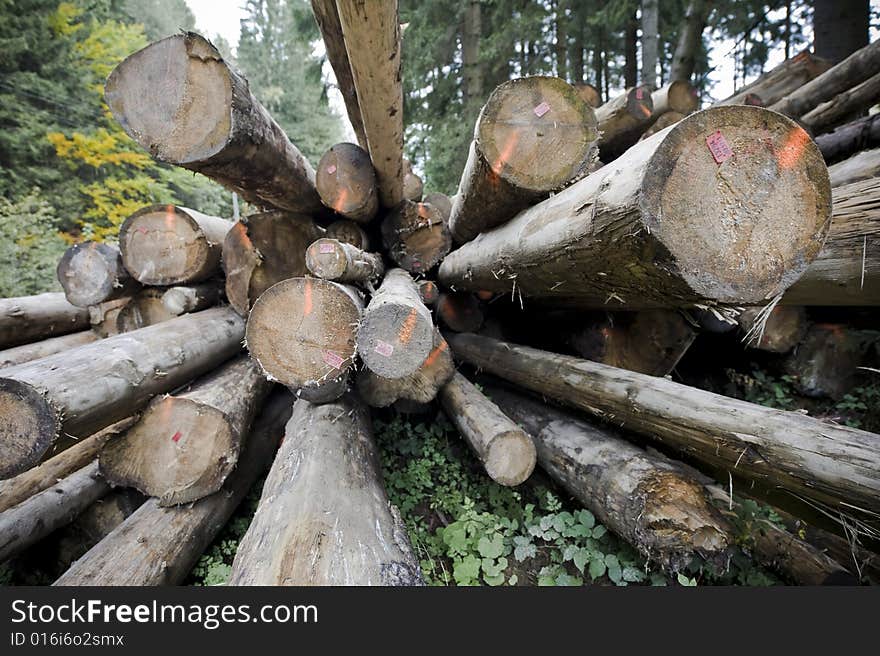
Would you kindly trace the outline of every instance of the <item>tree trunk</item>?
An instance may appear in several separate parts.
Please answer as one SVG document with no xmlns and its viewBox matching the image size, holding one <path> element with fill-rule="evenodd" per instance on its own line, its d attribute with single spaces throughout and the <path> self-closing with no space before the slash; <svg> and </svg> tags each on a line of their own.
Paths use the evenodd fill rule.
<svg viewBox="0 0 880 656">
<path fill-rule="evenodd" d="M 46 460 L 41 464 L 7 480 L 0 481 L 0 513 L 49 488 L 95 460 L 101 447 L 112 437 L 121 433 L 134 423 L 135 417 L 130 417 L 114 424 L 86 438 L 77 441 L 70 447 Z"/>
<path fill-rule="evenodd" d="M 308 216 L 283 212 L 266 212 L 247 217 L 232 228 L 223 243 L 223 265 L 226 276 L 226 294 L 232 307 L 241 315 L 246 317 L 255 301 L 268 289 L 275 284 L 287 279 L 306 275 L 308 271 L 305 260 L 305 251 L 309 244 L 323 235 L 322 229 Z"/>
<path fill-rule="evenodd" d="M 287 421 L 291 414 L 292 398 L 287 391 L 277 390 L 268 400 L 250 432 L 237 467 L 227 479 L 221 491 L 187 506 L 161 508 L 156 499 L 148 500 L 124 522 L 75 563 L 54 585 L 59 586 L 148 586 L 180 584 L 204 551 L 226 524 L 229 518 L 273 458 Z"/>
<path fill-rule="evenodd" d="M 0 299 L 0 347 L 6 348 L 29 343 L 60 335 L 83 330 L 89 327 L 89 314 L 88 310 L 74 306 L 67 301 L 62 292 L 21 297 Z"/>
<path fill-rule="evenodd" d="M 367 253 L 349 244 L 333 239 L 322 238 L 317 240 L 310 245 L 306 251 L 306 264 L 309 271 L 318 278 L 344 283 L 353 283 L 370 285 L 379 280 L 384 275 L 384 267 L 381 256 L 375 253 Z"/>
<path fill-rule="evenodd" d="M 784 368 L 792 378 L 795 389 L 801 394 L 808 397 L 826 397 L 836 400 L 841 399 L 854 385 L 858 368 L 868 344 L 855 332 L 840 324 L 817 324 L 810 328 L 805 337 L 798 347 L 785 361 Z"/>
<path fill-rule="evenodd" d="M 872 77 L 852 88 L 840 93 L 828 101 L 819 105 L 815 108 L 801 117 L 801 122 L 814 134 L 824 132 L 846 120 L 847 118 L 864 112 L 880 100 L 880 72 Z"/>
<path fill-rule="evenodd" d="M 775 306 L 765 319 L 762 309 L 752 308 L 746 309 L 739 317 L 739 326 L 745 334 L 743 341 L 751 348 L 774 353 L 787 353 L 800 343 L 808 328 L 808 321 L 805 309 L 799 306 Z"/>
<path fill-rule="evenodd" d="M 433 324 L 430 312 L 421 301 L 417 287 L 408 273 L 401 269 L 393 269 L 387 272 L 381 286 L 373 296 L 363 315 L 363 320 L 357 333 L 357 350 L 366 366 L 377 375 L 391 379 L 402 378 L 414 373 L 421 367 L 433 348 Z"/>
<path fill-rule="evenodd" d="M 666 113 L 671 112 L 687 115 L 692 113 L 700 108 L 700 102 L 699 95 L 695 87 L 686 81 L 674 80 L 651 94 L 653 109 L 652 117 L 658 117 Z"/>
<path fill-rule="evenodd" d="M 248 356 L 241 356 L 196 381 L 182 392 L 155 398 L 146 409 L 137 423 L 121 436 L 106 443 L 100 453 L 101 474 L 114 486 L 133 487 L 149 496 L 158 498 L 160 506 L 181 505 L 200 499 L 219 490 L 237 463 L 252 419 L 272 386 L 263 376 L 258 366 Z"/>
<path fill-rule="evenodd" d="M 459 242 L 469 241 L 481 232 L 510 220 L 516 213 L 542 199 L 581 176 L 594 158 L 594 146 L 598 135 L 592 109 L 587 106 L 571 86 L 556 78 L 538 76 L 513 80 L 503 83 L 492 92 L 477 121 L 474 137 L 448 224 L 453 236 Z"/>
<path fill-rule="evenodd" d="M 162 296 L 162 302 L 168 312 L 175 316 L 205 310 L 217 304 L 222 297 L 222 285 L 216 282 L 209 282 L 188 286 L 177 286 L 166 289 Z"/>
<path fill-rule="evenodd" d="M 482 22 L 481 5 L 479 0 L 466 0 L 463 11 L 461 31 L 463 85 L 464 104 L 466 109 L 479 106 L 483 103 L 484 93 L 485 63 L 480 60 L 480 43 L 482 36 Z"/>
<path fill-rule="evenodd" d="M 310 278 L 292 278 L 276 284 L 258 298 L 252 309 L 247 324 L 246 343 L 251 357 L 255 359 L 270 380 L 277 381 L 293 390 L 320 388 L 331 381 L 343 381 L 355 361 L 355 341 L 363 309 L 363 300 L 360 294 L 352 288 L 325 280 Z"/>
<path fill-rule="evenodd" d="M 516 486 L 526 481 L 533 471 L 536 463 L 536 449 L 532 438 L 461 374 L 455 372 L 450 381 L 440 389 L 440 399 L 446 415 L 459 431 L 483 465 L 487 473 L 495 482 L 505 486 Z"/>
<path fill-rule="evenodd" d="M 625 90 L 624 93 L 610 100 L 595 111 L 601 136 L 599 143 L 600 157 L 603 162 L 609 162 L 616 158 L 638 141 L 641 134 L 651 125 L 653 114 L 653 102 L 650 88 L 645 85 Z"/>
<path fill-rule="evenodd" d="M 555 0 L 555 19 L 554 23 L 555 37 L 555 46 L 556 76 L 563 80 L 569 80 L 567 63 L 568 41 L 566 26 L 569 19 L 566 16 L 567 0 Z"/>
<path fill-rule="evenodd" d="M 119 249 L 109 244 L 90 241 L 73 245 L 65 251 L 57 267 L 57 277 L 69 302 L 79 307 L 87 307 L 131 295 L 139 286 L 124 267 Z"/>
<path fill-rule="evenodd" d="M 315 174 L 310 164 L 251 93 L 247 81 L 234 71 L 210 42 L 194 32 L 186 32 L 160 40 L 129 56 L 112 71 L 105 86 L 105 100 L 125 132 L 158 160 L 181 166 L 209 177 L 257 205 L 308 213 L 316 211 L 322 206 L 314 185 Z M 161 93 L 157 93 L 157 80 L 162 80 Z"/>
<path fill-rule="evenodd" d="M 579 15 L 577 7 L 573 7 L 574 27 L 570 58 L 571 66 L 571 79 L 573 84 L 577 86 L 583 84 L 585 80 L 584 53 L 584 37 L 585 27 L 583 18 Z M 524 71 L 521 75 L 525 75 Z"/>
<path fill-rule="evenodd" d="M 666 378 L 652 377 L 570 357 L 472 335 L 452 335 L 447 338 L 455 356 L 494 375 L 597 416 L 613 418 L 614 423 L 675 448 L 711 466 L 723 468 L 749 479 L 762 481 L 831 506 L 833 512 L 857 513 L 859 508 L 875 513 L 880 507 L 880 437 L 871 433 L 824 422 L 797 413 L 771 409 L 672 382 Z"/>
<path fill-rule="evenodd" d="M 335 403 L 319 407 L 298 399 L 286 428 L 285 437 L 265 484 L 260 502 L 249 529 L 241 541 L 233 564 L 230 585 L 419 585 L 423 583 L 418 561 L 413 553 L 401 518 L 386 496 L 367 408 L 353 396 L 346 396 Z"/>
<path fill-rule="evenodd" d="M 795 284 L 783 296 L 782 302 L 788 305 L 812 305 L 873 306 L 880 305 L 880 178 L 873 178 L 836 187 L 832 191 L 834 207 L 831 229 L 819 255 Z"/>
<path fill-rule="evenodd" d="M 817 55 L 837 63 L 869 43 L 870 5 L 869 0 L 813 0 L 813 46 Z"/>
<path fill-rule="evenodd" d="M 55 530 L 68 524 L 94 501 L 103 496 L 110 490 L 109 485 L 99 477 L 97 463 L 93 462 L 74 473 L 52 487 L 40 492 L 0 514 L 0 563 L 17 555 Z"/>
<path fill-rule="evenodd" d="M 365 150 L 368 146 L 363 121 L 341 26 L 336 0 L 311 0 L 311 4 L 316 21 L 321 33 L 328 59 L 334 72 L 338 88 L 343 98 L 348 117 L 359 144 Z"/>
<path fill-rule="evenodd" d="M 685 15 L 679 30 L 679 37 L 673 57 L 668 79 L 672 81 L 681 80 L 690 82 L 696 66 L 696 60 L 702 46 L 702 36 L 711 8 L 711 0 L 689 0 Z"/>
<path fill-rule="evenodd" d="M 436 304 L 440 296 L 440 292 L 436 283 L 431 280 L 420 280 L 417 284 L 419 295 L 423 303 L 427 306 L 432 306 Z"/>
<path fill-rule="evenodd" d="M 627 17 L 624 32 L 624 53 L 625 57 L 624 70 L 624 86 L 627 88 L 638 86 L 638 31 L 639 25 L 636 17 L 635 8 L 631 15 Z M 575 79 L 578 83 L 581 79 Z"/>
<path fill-rule="evenodd" d="M 602 524 L 629 543 L 644 556 L 659 563 L 666 570 L 676 571 L 689 565 L 695 557 L 721 562 L 735 539 L 730 525 L 710 503 L 703 487 L 670 462 L 653 456 L 628 441 L 612 428 L 588 423 L 560 410 L 506 390 L 493 387 L 489 391 L 491 398 L 514 420 L 533 436 L 539 462 L 546 472 L 587 508 L 595 514 Z"/>
<path fill-rule="evenodd" d="M 379 204 L 376 174 L 368 152 L 355 144 L 341 143 L 333 146 L 321 157 L 316 174 L 316 188 L 324 205 L 344 217 L 360 223 L 367 223 L 375 217 Z"/>
<path fill-rule="evenodd" d="M 880 146 L 880 112 L 842 126 L 834 131 L 817 137 L 816 143 L 828 163 L 832 163 L 849 157 L 862 150 Z"/>
<path fill-rule="evenodd" d="M 793 118 L 800 118 L 822 103 L 870 78 L 880 67 L 880 39 L 855 52 L 847 58 L 768 107 Z"/>
<path fill-rule="evenodd" d="M 370 241 L 364 229 L 358 224 L 350 220 L 339 220 L 330 224 L 327 228 L 324 236 L 328 238 L 332 238 L 342 242 L 350 244 L 364 251 L 369 251 Z"/>
<path fill-rule="evenodd" d="M 456 332 L 477 332 L 483 324 L 484 316 L 479 301 L 474 294 L 467 292 L 447 292 L 440 295 L 436 309 L 437 318 L 447 327 Z"/>
<path fill-rule="evenodd" d="M 452 237 L 440 210 L 429 204 L 404 200 L 399 206 L 388 213 L 381 225 L 382 238 L 390 258 L 400 267 L 414 274 L 423 273 L 431 269 L 448 254 L 452 246 Z"/>
<path fill-rule="evenodd" d="M 424 196 L 423 202 L 436 208 L 440 213 L 443 219 L 444 223 L 448 224 L 451 213 L 452 203 L 451 199 L 446 195 L 439 192 L 430 192 Z"/>
<path fill-rule="evenodd" d="M 229 309 L 214 309 L 173 319 L 135 332 L 108 338 L 78 348 L 4 370 L 0 379 L 0 407 L 4 408 L 4 421 L 0 428 L 0 478 L 8 478 L 36 464 L 59 435 L 85 436 L 132 414 L 153 396 L 171 390 L 212 369 L 238 352 L 244 335 L 244 322 Z"/>
<path fill-rule="evenodd" d="M 141 209 L 127 218 L 120 228 L 119 239 L 124 265 L 134 278 L 145 285 L 171 285 L 204 281 L 220 272 L 221 266 L 221 251 L 225 237 L 235 224 L 231 221 L 202 214 L 193 210 L 173 205 L 153 205 Z"/>
<path fill-rule="evenodd" d="M 829 172 L 832 188 L 866 180 L 880 176 L 880 147 L 858 153 L 849 158 L 829 167 Z"/>
<path fill-rule="evenodd" d="M 764 74 L 726 99 L 715 103 L 715 105 L 746 104 L 755 104 L 754 99 L 749 103 L 749 96 L 760 99 L 762 106 L 772 105 L 826 71 L 832 66 L 831 62 L 816 57 L 806 49 L 791 59 L 787 59 L 770 71 Z"/>
<path fill-rule="evenodd" d="M 447 343 L 435 327 L 434 334 L 433 349 L 424 362 L 414 374 L 396 379 L 389 379 L 379 376 L 365 368 L 359 372 L 356 383 L 358 392 L 363 400 L 372 407 L 387 407 L 401 400 L 424 404 L 433 400 L 441 387 L 447 383 L 455 372 L 455 366 Z"/>
<path fill-rule="evenodd" d="M 642 59 L 641 82 L 643 86 L 647 87 L 649 92 L 657 87 L 657 74 L 659 34 L 659 0 L 643 0 L 641 9 L 642 45 Z"/>
<path fill-rule="evenodd" d="M 639 140 L 642 141 L 652 136 L 658 132 L 677 123 L 686 117 L 685 115 L 677 112 L 666 112 L 658 117 L 650 127 L 645 130 Z"/>
<path fill-rule="evenodd" d="M 102 337 L 97 332 L 90 330 L 81 331 L 57 337 L 53 337 L 40 341 L 22 345 L 0 351 L 0 369 L 32 361 L 96 341 Z"/>
<path fill-rule="evenodd" d="M 817 148 L 802 129 L 786 118 L 760 108 L 733 105 L 702 111 L 636 145 L 618 160 L 517 216 L 514 220 L 447 255 L 439 269 L 439 280 L 449 288 L 508 292 L 512 289 L 524 296 L 565 299 L 584 307 L 640 309 L 706 304 L 759 305 L 778 295 L 796 280 L 817 255 L 830 223 L 831 194 L 825 166 Z M 749 156 L 728 158 L 717 146 L 727 143 Z M 713 138 L 714 155 L 706 143 L 706 135 L 722 134 Z"/>
<path fill-rule="evenodd" d="M 397 0 L 386 2 L 343 0 L 336 0 L 347 52 L 363 120 L 368 148 L 378 179 L 380 201 L 386 207 L 394 207 L 402 200 L 403 170 L 403 98 L 400 57 L 401 41 Z"/>
<path fill-rule="evenodd" d="M 579 84 L 575 87 L 581 99 L 591 108 L 597 108 L 602 105 L 601 92 L 594 86 L 590 84 Z"/>
</svg>

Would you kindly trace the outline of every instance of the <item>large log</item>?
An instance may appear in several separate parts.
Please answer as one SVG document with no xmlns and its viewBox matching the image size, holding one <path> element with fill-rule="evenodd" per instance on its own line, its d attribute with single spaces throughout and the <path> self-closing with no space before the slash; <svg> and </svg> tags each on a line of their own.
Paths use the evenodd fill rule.
<svg viewBox="0 0 880 656">
<path fill-rule="evenodd" d="M 125 268 L 118 247 L 104 243 L 90 241 L 73 245 L 66 250 L 58 264 L 56 274 L 69 302 L 79 307 L 87 307 L 107 301 L 129 296 L 137 289 L 138 285 Z"/>
<path fill-rule="evenodd" d="M 248 216 L 234 226 L 227 234 L 223 244 L 223 266 L 226 276 L 226 294 L 232 307 L 242 316 L 246 316 L 256 299 L 273 285 L 289 278 L 305 276 L 308 272 L 305 261 L 305 251 L 310 243 L 322 236 L 323 231 L 309 216 L 287 212 L 272 211 Z"/>
<path fill-rule="evenodd" d="M 164 508 L 159 506 L 156 499 L 150 499 L 112 532 L 75 563 L 54 585 L 61 586 L 148 586 L 180 584 L 204 551 L 224 526 L 257 479 L 267 468 L 276 450 L 292 408 L 292 398 L 289 392 L 279 389 L 268 399 L 250 432 L 237 467 L 227 479 L 220 491 L 187 506 Z"/>
<path fill-rule="evenodd" d="M 403 198 L 403 93 L 401 79 L 401 38 L 397 0 L 382 2 L 375 1 L 337 0 L 338 13 L 362 119 L 369 153 L 378 177 L 380 200 L 385 207 L 395 207 Z"/>
<path fill-rule="evenodd" d="M 66 299 L 64 293 L 58 292 L 30 296 L 0 299 L 0 347 L 6 348 L 83 330 L 89 327 L 89 310 L 72 305 Z"/>
<path fill-rule="evenodd" d="M 536 76 L 506 81 L 493 91 L 478 117 L 467 161 L 451 211 L 448 227 L 458 243 L 470 241 L 479 233 L 506 222 L 522 210 L 547 197 L 584 174 L 595 157 L 595 143 L 598 137 L 596 118 L 593 111 L 571 86 L 557 78 Z"/>
<path fill-rule="evenodd" d="M 137 211 L 126 219 L 120 229 L 119 238 L 124 266 L 134 278 L 145 285 L 170 285 L 203 281 L 217 274 L 220 270 L 222 245 L 227 234 L 235 224 L 231 221 L 206 215 L 193 210 L 169 204 L 148 206 Z"/>
<path fill-rule="evenodd" d="M 0 351 L 0 369 L 32 361 L 79 346 L 96 341 L 102 337 L 96 331 L 86 330 L 72 333 L 10 348 Z"/>
<path fill-rule="evenodd" d="M 640 86 L 627 89 L 598 108 L 595 112 L 601 137 L 598 144 L 600 157 L 603 162 L 608 162 L 618 157 L 626 150 L 638 141 L 641 135 L 650 125 L 654 116 L 651 88 Z"/>
<path fill-rule="evenodd" d="M 831 228 L 822 250 L 798 281 L 786 291 L 781 303 L 792 305 L 838 305 L 869 306 L 880 305 L 880 178 L 874 178 L 833 188 L 834 211 Z"/>
<path fill-rule="evenodd" d="M 368 146 L 355 86 L 343 36 L 336 0 L 311 0 L 311 4 L 315 18 L 321 33 L 327 56 L 335 75 L 337 86 L 343 98 L 347 114 L 353 130 L 361 147 L 365 150 Z"/>
<path fill-rule="evenodd" d="M 686 115 L 698 110 L 700 106 L 700 101 L 697 89 L 687 81 L 681 80 L 675 80 L 656 90 L 651 94 L 652 104 L 652 117 L 656 118 L 666 113 L 673 112 Z"/>
<path fill-rule="evenodd" d="M 52 487 L 40 492 L 0 514 L 0 563 L 20 553 L 30 546 L 57 529 L 68 524 L 78 515 L 96 500 L 106 494 L 110 489 L 109 485 L 99 477 L 97 463 L 93 462 L 67 477 Z"/>
<path fill-rule="evenodd" d="M 459 373 L 455 373 L 447 384 L 441 388 L 439 396 L 446 415 L 462 435 L 483 465 L 488 475 L 496 482 L 505 486 L 516 486 L 526 481 L 533 471 L 536 463 L 536 449 L 531 435 L 521 428 L 468 380 Z"/>
<path fill-rule="evenodd" d="M 860 114 L 874 105 L 880 100 L 880 72 L 861 83 L 836 95 L 827 101 L 820 104 L 802 116 L 800 120 L 814 134 L 828 131 L 832 127 L 843 122 L 849 117 Z"/>
<path fill-rule="evenodd" d="M 798 278 L 818 253 L 830 224 L 831 196 L 827 170 L 818 150 L 803 129 L 781 115 L 757 107 L 729 106 L 700 111 L 633 147 L 622 157 L 549 199 L 521 213 L 516 218 L 450 253 L 439 268 L 440 282 L 456 289 L 520 292 L 524 296 L 566 299 L 583 307 L 638 309 L 669 306 L 762 304 L 780 294 Z"/>
<path fill-rule="evenodd" d="M 389 212 L 383 220 L 381 226 L 383 242 L 392 260 L 403 269 L 416 274 L 428 271 L 441 261 L 449 252 L 452 246 L 452 237 L 440 210 L 432 205 L 408 200 L 404 200 L 401 204 Z"/>
<path fill-rule="evenodd" d="M 828 167 L 832 188 L 877 177 L 880 177 L 880 148 L 875 148 L 857 153 L 851 157 Z"/>
<path fill-rule="evenodd" d="M 880 113 L 878 113 L 852 122 L 838 128 L 832 132 L 818 136 L 816 142 L 826 161 L 830 163 L 849 157 L 862 150 L 880 146 Z"/>
<path fill-rule="evenodd" d="M 857 513 L 859 508 L 876 513 L 880 507 L 880 439 L 875 434 L 818 420 L 798 413 L 776 410 L 682 385 L 667 379 L 630 372 L 597 363 L 477 336 L 459 334 L 446 337 L 456 357 L 499 377 L 662 442 L 708 464 L 752 480 L 762 481 L 831 506 L 832 512 Z"/>
<path fill-rule="evenodd" d="M 860 49 L 842 61 L 772 104 L 768 104 L 768 108 L 794 118 L 800 118 L 822 103 L 831 99 L 838 94 L 859 84 L 873 75 L 880 67 L 880 39 Z"/>
<path fill-rule="evenodd" d="M 687 566 L 696 557 L 720 561 L 734 540 L 730 525 L 711 504 L 702 486 L 669 461 L 659 458 L 632 444 L 612 428 L 591 424 L 563 411 L 501 388 L 491 387 L 487 392 L 500 408 L 532 435 L 537 451 L 538 460 L 545 471 L 597 517 L 602 524 L 629 543 L 643 555 L 674 571 Z"/>
<path fill-rule="evenodd" d="M 333 145 L 321 158 L 316 173 L 316 187 L 324 205 L 348 219 L 362 223 L 370 222 L 377 213 L 379 204 L 376 175 L 369 154 L 358 145 L 347 143 Z"/>
<path fill-rule="evenodd" d="M 349 395 L 332 404 L 317 406 L 302 400 L 296 402 L 280 448 L 268 477 L 254 518 L 237 551 L 231 572 L 230 585 L 419 585 L 423 582 L 418 561 L 413 553 L 401 518 L 386 496 L 367 408 L 353 396 Z"/>
<path fill-rule="evenodd" d="M 354 365 L 356 350 L 356 336 L 363 308 L 363 301 L 359 293 L 352 288 L 329 281 L 312 278 L 290 278 L 272 286 L 258 298 L 252 309 L 247 323 L 246 342 L 251 357 L 255 359 L 269 379 L 277 381 L 294 390 L 320 388 L 336 380 L 337 386 L 346 379 L 348 370 Z"/>
<path fill-rule="evenodd" d="M 327 280 L 349 283 L 371 284 L 380 279 L 384 273 L 384 265 L 379 254 L 365 252 L 349 244 L 333 239 L 322 238 L 312 243 L 306 251 L 306 264 L 308 269 L 314 276 Z"/>
<path fill-rule="evenodd" d="M 830 68 L 831 62 L 817 57 L 805 49 L 793 57 L 784 61 L 773 69 L 762 75 L 753 82 L 747 85 L 725 100 L 720 101 L 715 105 L 726 105 L 749 104 L 748 97 L 752 95 L 760 98 L 764 106 L 772 105 Z"/>
<path fill-rule="evenodd" d="M 182 392 L 155 398 L 145 410 L 137 423 L 120 436 L 107 442 L 100 451 L 100 472 L 113 486 L 134 487 L 150 497 L 157 498 L 160 506 L 178 505 L 192 502 L 218 491 L 237 464 L 251 421 L 271 387 L 256 364 L 246 356 L 241 356 L 195 382 Z"/>
<path fill-rule="evenodd" d="M 415 372 L 423 363 L 433 349 L 433 324 L 431 314 L 422 302 L 417 287 L 408 273 L 401 269 L 393 269 L 387 272 L 379 289 L 372 297 L 364 313 L 363 320 L 357 333 L 357 350 L 367 367 L 379 376 L 392 379 L 402 378 Z"/>
<path fill-rule="evenodd" d="M 322 206 L 314 185 L 315 174 L 312 167 L 250 91 L 247 81 L 233 70 L 209 41 L 194 32 L 186 32 L 160 40 L 129 56 L 112 71 L 105 85 L 105 98 L 115 117 L 126 132 L 155 158 L 202 174 L 238 193 L 246 200 L 257 205 L 307 213 L 316 211 Z"/>
<path fill-rule="evenodd" d="M 72 350 L 6 369 L 0 376 L 0 406 L 4 420 L 0 425 L 0 478 L 8 478 L 36 464 L 60 434 L 85 436 L 132 414 L 153 396 L 173 389 L 218 365 L 239 351 L 244 333 L 244 321 L 229 309 L 213 309 L 177 318 L 130 333 L 114 336 Z"/>
</svg>

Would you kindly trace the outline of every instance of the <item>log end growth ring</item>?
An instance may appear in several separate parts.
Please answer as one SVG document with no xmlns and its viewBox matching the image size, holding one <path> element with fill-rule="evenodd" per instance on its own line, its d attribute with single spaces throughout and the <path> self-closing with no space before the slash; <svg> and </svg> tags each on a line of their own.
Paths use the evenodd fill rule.
<svg viewBox="0 0 880 656">
<path fill-rule="evenodd" d="M 47 400 L 37 389 L 30 385 L 11 378 L 0 378 L 0 417 L 4 418 L 0 424 L 0 479 L 9 478 L 38 464 L 42 456 L 51 446 L 60 428 L 60 421 L 58 415 Z"/>
<path fill-rule="evenodd" d="M 760 108 L 743 106 L 722 106 L 695 113 L 670 128 L 647 164 L 640 202 L 644 219 L 651 234 L 669 251 L 683 279 L 699 295 L 725 303 L 761 303 L 771 299 L 796 281 L 819 252 L 831 223 L 831 198 L 829 176 L 819 149 L 802 128 L 783 115 Z"/>
<path fill-rule="evenodd" d="M 340 278 L 346 272 L 347 260 L 344 248 L 338 240 L 325 238 L 321 238 L 312 243 L 306 251 L 306 263 L 309 270 L 317 277 L 328 280 L 334 280 Z"/>
<path fill-rule="evenodd" d="M 409 306 L 391 302 L 366 313 L 358 334 L 358 351 L 368 368 L 376 374 L 389 379 L 396 379 L 412 374 L 420 368 L 433 349 L 434 331 L 430 317 Z"/>
<path fill-rule="evenodd" d="M 532 439 L 521 430 L 514 430 L 500 433 L 490 442 L 485 460 L 486 471 L 492 479 L 502 485 L 509 486 L 516 486 L 527 480 L 532 473 L 536 463 L 536 450 Z"/>
</svg>

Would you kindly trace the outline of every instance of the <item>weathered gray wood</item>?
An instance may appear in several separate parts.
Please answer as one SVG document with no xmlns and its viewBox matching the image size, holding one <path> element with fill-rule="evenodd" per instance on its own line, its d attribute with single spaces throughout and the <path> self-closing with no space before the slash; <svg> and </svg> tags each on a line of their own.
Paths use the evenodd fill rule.
<svg viewBox="0 0 880 656">
<path fill-rule="evenodd" d="M 86 344 L 96 341 L 102 337 L 97 332 L 90 330 L 82 331 L 56 337 L 52 337 L 39 341 L 14 347 L 0 351 L 0 369 L 28 362 Z"/>
<path fill-rule="evenodd" d="M 0 299 L 0 347 L 6 348 L 82 330 L 89 327 L 89 314 L 88 310 L 74 306 L 66 300 L 64 293 L 58 292 L 30 296 Z"/>
<path fill-rule="evenodd" d="M 79 307 L 87 307 L 111 300 L 128 296 L 135 292 L 139 286 L 124 267 L 118 247 L 105 243 L 87 241 L 72 246 L 66 250 L 58 264 L 56 272 L 58 280 L 64 290 L 67 301 Z"/>
<path fill-rule="evenodd" d="M 280 448 L 265 484 L 260 502 L 249 529 L 241 541 L 233 565 L 229 585 L 421 585 L 422 579 L 419 564 L 411 548 L 405 527 L 396 508 L 391 505 L 385 492 L 367 408 L 355 396 L 347 395 L 334 403 L 317 406 L 302 400 L 296 402 Z"/>
<path fill-rule="evenodd" d="M 880 112 L 857 120 L 840 127 L 832 132 L 816 137 L 816 143 L 828 163 L 835 162 L 848 157 L 864 149 L 880 146 Z"/>
<path fill-rule="evenodd" d="M 851 157 L 828 167 L 832 188 L 874 178 L 880 176 L 880 148 L 876 148 L 857 153 Z"/>
<path fill-rule="evenodd" d="M 836 95 L 827 101 L 822 103 L 801 117 L 801 122 L 814 133 L 824 132 L 853 116 L 862 113 L 877 103 L 880 98 L 880 72 L 859 84 Z"/>
<path fill-rule="evenodd" d="M 749 101 L 749 96 L 756 96 L 762 100 L 762 106 L 768 106 L 777 102 L 827 70 L 832 66 L 831 62 L 817 57 L 805 49 L 793 57 L 784 61 L 773 69 L 763 74 L 753 82 L 741 88 L 733 95 L 714 104 L 719 105 L 754 104 Z"/>
</svg>

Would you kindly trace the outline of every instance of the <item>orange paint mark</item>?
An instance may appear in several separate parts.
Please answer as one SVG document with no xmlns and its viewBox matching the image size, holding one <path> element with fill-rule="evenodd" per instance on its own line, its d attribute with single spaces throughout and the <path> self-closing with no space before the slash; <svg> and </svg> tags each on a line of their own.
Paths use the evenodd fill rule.
<svg viewBox="0 0 880 656">
<path fill-rule="evenodd" d="M 349 194 L 348 188 L 344 187 L 339 189 L 339 195 L 336 201 L 333 206 L 334 210 L 339 213 L 342 213 L 346 205 Z"/>
<path fill-rule="evenodd" d="M 652 110 L 642 103 L 639 103 L 638 107 L 646 119 L 652 115 Z"/>
<path fill-rule="evenodd" d="M 442 352 L 443 352 L 448 348 L 448 344 L 444 340 L 435 348 L 431 352 L 423 364 L 423 367 L 429 367 L 435 362 Z"/>
<path fill-rule="evenodd" d="M 441 303 L 441 307 L 438 307 L 438 312 L 442 315 L 448 316 L 450 319 L 454 319 L 457 315 L 457 312 L 453 303 L 449 299 L 448 297 L 444 297 Z"/>
<path fill-rule="evenodd" d="M 501 150 L 496 160 L 492 163 L 491 168 L 492 172 L 497 176 L 499 176 L 505 165 L 512 155 L 516 148 L 520 139 L 520 135 L 518 132 L 514 132 L 507 140 Z"/>
<path fill-rule="evenodd" d="M 304 316 L 309 316 L 311 313 L 313 308 L 312 291 L 312 285 L 311 280 L 307 278 L 305 281 L 304 300 L 303 310 Z"/>
<path fill-rule="evenodd" d="M 777 161 L 782 169 L 788 169 L 792 168 L 797 164 L 810 140 L 810 138 L 806 131 L 800 128 L 795 128 L 788 136 L 784 144 L 777 154 Z"/>
<path fill-rule="evenodd" d="M 171 204 L 166 205 L 165 218 L 164 220 L 166 229 L 171 230 L 173 227 L 175 220 L 176 213 L 175 210 L 175 206 Z"/>
<path fill-rule="evenodd" d="M 410 340 L 418 317 L 418 313 L 414 307 L 409 313 L 402 325 L 398 335 L 398 339 L 401 344 L 406 345 Z"/>
</svg>

